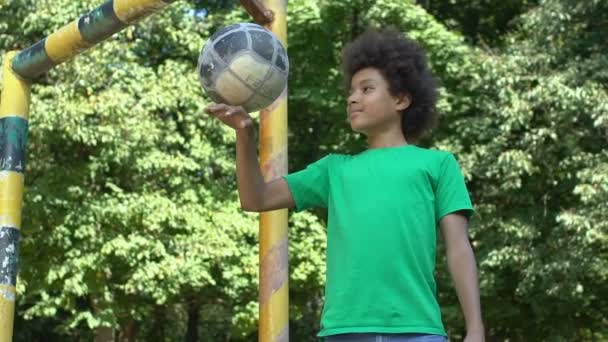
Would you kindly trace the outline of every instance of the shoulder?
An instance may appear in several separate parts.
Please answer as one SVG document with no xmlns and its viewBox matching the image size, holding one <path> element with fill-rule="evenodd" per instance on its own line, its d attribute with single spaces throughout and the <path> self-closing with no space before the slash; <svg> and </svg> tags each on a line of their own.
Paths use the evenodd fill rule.
<svg viewBox="0 0 608 342">
<path fill-rule="evenodd" d="M 310 169 L 329 170 L 336 166 L 336 165 L 342 161 L 342 159 L 345 155 L 331 153 L 326 155 L 307 165 L 306 169 Z"/>
<path fill-rule="evenodd" d="M 355 155 L 346 154 L 340 153 L 329 153 L 317 161 L 330 165 L 334 165 L 342 163 L 346 161 L 355 157 L 357 156 Z"/>
<path fill-rule="evenodd" d="M 333 153 L 329 153 L 315 162 L 315 163 L 328 164 L 328 165 L 340 160 L 341 156 L 343 156 L 344 155 Z"/>
<path fill-rule="evenodd" d="M 417 150 L 417 159 L 421 160 L 424 167 L 429 173 L 432 179 L 437 181 L 445 177 L 451 177 L 455 175 L 460 175 L 462 172 L 460 165 L 455 154 L 450 151 L 439 149 L 424 148 L 418 147 Z"/>
<path fill-rule="evenodd" d="M 450 159 L 455 159 L 455 155 L 452 152 L 444 150 L 432 148 L 428 148 L 416 146 L 415 149 L 416 152 L 419 156 L 429 160 L 431 162 L 439 163 L 440 164 Z"/>
</svg>

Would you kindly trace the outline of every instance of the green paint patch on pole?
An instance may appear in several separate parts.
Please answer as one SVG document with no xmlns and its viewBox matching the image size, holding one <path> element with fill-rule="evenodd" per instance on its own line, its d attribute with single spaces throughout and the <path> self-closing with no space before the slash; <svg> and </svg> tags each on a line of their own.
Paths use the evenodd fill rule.
<svg viewBox="0 0 608 342">
<path fill-rule="evenodd" d="M 26 49 L 16 55 L 12 63 L 12 68 L 16 74 L 27 79 L 33 79 L 49 70 L 57 64 L 51 60 L 46 52 L 45 47 L 46 39 L 43 39 Z"/>
<path fill-rule="evenodd" d="M 20 232 L 18 229 L 10 227 L 0 227 L 0 285 L 16 286 L 16 282 L 18 267 L 19 244 Z"/>
<path fill-rule="evenodd" d="M 0 170 L 5 171 L 13 171 L 23 173 L 25 168 L 26 150 L 28 130 L 28 121 L 20 117 L 4 117 L 0 119 Z"/>
<path fill-rule="evenodd" d="M 78 28 L 84 40 L 91 44 L 95 44 L 100 42 L 120 31 L 128 25 L 120 21 L 113 11 L 113 1 L 108 1 L 86 15 L 81 17 L 78 22 Z"/>
</svg>

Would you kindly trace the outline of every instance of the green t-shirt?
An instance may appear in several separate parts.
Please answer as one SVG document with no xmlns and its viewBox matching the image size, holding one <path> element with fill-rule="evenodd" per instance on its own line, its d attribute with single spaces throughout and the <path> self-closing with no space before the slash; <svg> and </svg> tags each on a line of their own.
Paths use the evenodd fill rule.
<svg viewBox="0 0 608 342">
<path fill-rule="evenodd" d="M 473 209 L 459 165 L 451 153 L 406 145 L 368 150 L 356 155 L 332 154 L 310 165 L 304 170 L 285 176 L 298 211 L 313 207 L 328 207 L 327 248 L 327 265 L 325 299 L 319 336 L 347 333 L 424 333 L 446 335 L 436 297 L 436 285 L 434 279 L 437 225 L 442 217 L 456 211 L 464 210 L 470 215 Z"/>
</svg>

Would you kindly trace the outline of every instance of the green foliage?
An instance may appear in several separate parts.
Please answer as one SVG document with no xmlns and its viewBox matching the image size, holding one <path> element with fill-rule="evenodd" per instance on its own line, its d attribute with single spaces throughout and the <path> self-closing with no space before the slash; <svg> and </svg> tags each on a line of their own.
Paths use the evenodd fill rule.
<svg viewBox="0 0 608 342">
<path fill-rule="evenodd" d="M 225 1 L 181 1 L 69 62 L 55 68 L 33 86 L 18 296 L 16 340 L 92 340 L 98 327 L 112 326 L 123 340 L 183 340 L 185 335 L 211 341 L 250 341 L 256 339 L 258 270 L 257 216 L 239 210 L 234 172 L 234 132 L 198 114 L 207 101 L 197 83 L 195 68 L 198 54 L 207 37 L 221 26 L 250 19 L 243 10 Z M 358 152 L 366 142 L 347 127 L 340 64 L 341 47 L 369 26 L 394 25 L 425 46 L 433 69 L 441 82 L 441 124 L 425 145 L 455 152 L 463 168 L 478 212 L 471 225 L 471 236 L 480 267 L 483 310 L 489 336 L 496 340 L 606 340 L 608 260 L 608 153 L 606 149 L 608 126 L 608 60 L 605 49 L 607 2 L 563 0 L 491 2 L 421 2 L 390 0 L 367 1 L 359 0 L 331 1 L 294 0 L 289 2 L 290 109 L 290 171 L 294 171 L 330 152 Z M 324 211 L 290 215 L 290 318 L 292 341 L 313 341 L 323 304 L 325 236 Z M 98 5 L 98 1 L 10 1 L 0 2 L 0 54 L 25 47 Z M 461 338 L 465 328 L 441 249 L 437 273 L 445 324 L 453 339 Z M 467 44 L 478 37 L 492 45 L 490 51 Z M 207 17 L 192 15 L 192 11 L 207 10 Z"/>
<path fill-rule="evenodd" d="M 257 216 L 244 214 L 237 205 L 234 158 L 234 132 L 199 113 L 207 102 L 198 84 L 195 68 L 199 50 L 208 36 L 227 21 L 244 20 L 246 13 L 218 11 L 207 20 L 188 14 L 194 7 L 187 3 L 178 3 L 73 60 L 54 69 L 33 87 L 26 193 L 22 234 L 17 339 L 31 339 L 29 325 L 43 326 L 42 319 L 53 323 L 52 328 L 57 339 L 90 339 L 96 328 L 106 326 L 118 329 L 120 338 L 128 339 L 161 333 L 168 339 L 179 340 L 186 334 L 186 320 L 195 319 L 191 312 L 198 311 L 199 320 L 193 322 L 200 338 L 215 340 L 237 339 L 248 340 L 257 334 L 257 297 L 258 279 Z M 27 46 L 97 5 L 96 1 L 41 1 L 28 3 L 10 2 L 0 15 L 15 26 L 3 26 L 0 36 L 2 50 Z M 294 258 L 292 276 L 296 285 L 303 282 L 319 289 L 322 250 L 313 255 L 311 244 L 323 241 L 323 233 L 315 218 L 308 213 L 294 217 L 294 234 L 303 238 L 292 242 L 293 248 L 308 253 Z M 16 22 L 23 22 L 23 33 L 15 34 Z M 310 227 L 316 235 L 302 235 Z M 313 316 L 303 307 L 300 315 Z"/>
<path fill-rule="evenodd" d="M 462 37 L 447 30 L 419 7 L 408 2 L 386 1 L 367 2 L 350 1 L 321 3 L 306 2 L 313 10 L 294 12 L 291 23 L 306 15 L 307 31 L 317 33 L 315 37 L 300 36 L 298 31 L 291 33 L 298 46 L 315 46 L 314 57 L 307 59 L 304 51 L 289 52 L 295 68 L 292 84 L 291 112 L 305 108 L 305 116 L 291 116 L 292 127 L 299 127 L 290 148 L 305 158 L 299 168 L 329 151 L 357 151 L 364 147 L 360 137 L 352 134 L 343 122 L 344 100 L 340 92 L 339 49 L 364 27 L 394 25 L 422 43 L 427 50 L 434 70 L 442 82 L 441 125 L 426 144 L 455 152 L 463 166 L 478 212 L 472 224 L 471 233 L 481 270 L 482 301 L 489 335 L 498 340 L 593 340 L 605 338 L 606 249 L 606 156 L 607 100 L 605 72 L 606 57 L 600 53 L 606 30 L 598 30 L 598 23 L 606 22 L 606 2 L 545 1 L 518 19 L 519 30 L 504 37 L 504 48 L 488 52 L 466 45 Z M 460 311 L 441 251 L 438 268 L 440 296 L 448 329 L 453 337 L 462 336 L 464 329 Z M 334 45 L 333 53 L 317 46 L 316 42 L 331 39 Z M 309 141 L 321 141 L 319 148 L 309 145 Z M 315 60 L 314 73 L 306 63 Z"/>
<path fill-rule="evenodd" d="M 477 45 L 482 45 L 487 47 L 501 44 L 506 32 L 514 29 L 519 15 L 529 10 L 538 4 L 539 0 L 476 0 L 470 1 L 458 0 L 438 1 L 422 0 L 417 2 L 450 29 L 455 30 L 461 33 L 471 42 Z"/>
<path fill-rule="evenodd" d="M 587 72 L 607 63 L 606 57 L 596 53 L 601 41 L 597 35 L 586 33 L 596 20 L 606 20 L 605 4 L 597 2 L 580 3 L 572 10 L 568 1 L 546 1 L 538 8 L 521 18 L 522 29 L 508 38 L 508 45 L 501 55 L 480 55 L 478 62 L 461 71 L 461 86 L 454 91 L 453 104 L 464 109 L 457 116 L 447 117 L 438 135 L 436 145 L 457 151 L 470 181 L 469 186 L 477 203 L 478 214 L 472 232 L 482 271 L 482 287 L 488 326 L 496 336 L 536 340 L 595 340 L 604 336 L 606 278 L 605 261 L 607 256 L 605 195 L 606 137 L 608 111 L 605 79 L 599 71 L 592 76 Z"/>
</svg>

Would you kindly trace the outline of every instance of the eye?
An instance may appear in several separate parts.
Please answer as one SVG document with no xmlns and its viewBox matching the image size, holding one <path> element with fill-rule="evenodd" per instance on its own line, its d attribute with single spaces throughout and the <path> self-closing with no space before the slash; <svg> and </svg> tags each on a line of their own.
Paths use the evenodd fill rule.
<svg viewBox="0 0 608 342">
<path fill-rule="evenodd" d="M 366 93 L 371 92 L 369 91 L 373 90 L 373 88 L 369 86 L 365 86 L 364 88 L 363 86 L 363 92 Z"/>
</svg>

